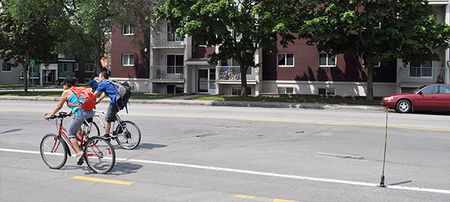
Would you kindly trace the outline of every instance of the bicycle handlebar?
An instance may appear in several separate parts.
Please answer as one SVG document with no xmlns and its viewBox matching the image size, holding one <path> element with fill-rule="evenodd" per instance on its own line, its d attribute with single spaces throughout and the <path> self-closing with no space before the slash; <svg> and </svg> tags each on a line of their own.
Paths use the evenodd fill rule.
<svg viewBox="0 0 450 202">
<path fill-rule="evenodd" d="M 48 119 L 52 119 L 61 118 L 61 119 L 67 117 L 71 115 L 66 112 L 59 112 L 58 115 L 54 115 L 50 118 Z"/>
</svg>

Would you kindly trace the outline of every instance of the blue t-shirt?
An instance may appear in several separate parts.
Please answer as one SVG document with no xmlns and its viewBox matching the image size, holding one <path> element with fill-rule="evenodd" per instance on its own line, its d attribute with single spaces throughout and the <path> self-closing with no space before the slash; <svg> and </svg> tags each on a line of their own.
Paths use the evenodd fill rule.
<svg viewBox="0 0 450 202">
<path fill-rule="evenodd" d="M 118 92 L 116 88 L 113 84 L 111 84 L 109 80 L 103 80 L 98 86 L 96 90 L 96 91 L 100 92 L 104 92 L 109 96 L 110 100 L 110 104 L 112 105 L 116 103 L 116 99 L 118 95 Z"/>
</svg>

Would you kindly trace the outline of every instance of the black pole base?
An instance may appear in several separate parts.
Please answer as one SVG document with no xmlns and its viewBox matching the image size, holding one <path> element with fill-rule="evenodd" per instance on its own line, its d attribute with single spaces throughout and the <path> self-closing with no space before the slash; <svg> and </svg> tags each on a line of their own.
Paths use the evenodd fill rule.
<svg viewBox="0 0 450 202">
<path fill-rule="evenodd" d="M 385 188 L 386 186 L 384 182 L 385 181 L 385 177 L 383 174 L 381 177 L 381 181 L 379 187 L 381 187 Z"/>
</svg>

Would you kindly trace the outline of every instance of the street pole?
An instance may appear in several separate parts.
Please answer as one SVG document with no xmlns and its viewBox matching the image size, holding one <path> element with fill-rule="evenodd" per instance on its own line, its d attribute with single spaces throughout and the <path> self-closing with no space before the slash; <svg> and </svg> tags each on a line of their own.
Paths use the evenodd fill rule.
<svg viewBox="0 0 450 202">
<path fill-rule="evenodd" d="M 385 120 L 386 118 L 385 131 L 385 139 L 384 150 L 383 165 L 381 178 L 380 187 L 386 187 L 385 182 L 385 177 L 384 172 L 385 174 L 385 169 L 386 153 L 387 147 L 388 125 L 388 116 L 389 110 L 387 106 L 386 108 L 386 113 Z"/>
</svg>

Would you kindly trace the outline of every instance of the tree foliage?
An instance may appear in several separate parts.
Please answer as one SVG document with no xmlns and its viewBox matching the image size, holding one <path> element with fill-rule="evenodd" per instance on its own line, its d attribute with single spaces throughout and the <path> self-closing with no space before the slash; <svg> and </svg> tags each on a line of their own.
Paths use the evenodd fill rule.
<svg viewBox="0 0 450 202">
<path fill-rule="evenodd" d="M 373 99 L 372 69 L 374 65 L 380 62 L 402 59 L 405 63 L 412 62 L 419 63 L 429 60 L 439 60 L 437 50 L 448 47 L 450 35 L 450 27 L 443 22 L 438 22 L 433 8 L 425 0 L 400 0 L 392 1 L 358 0 L 343 1 L 339 0 L 320 0 L 298 1 L 295 5 L 297 22 L 293 31 L 299 33 L 299 37 L 307 39 L 310 44 L 316 44 L 319 50 L 335 53 L 352 53 L 356 56 L 364 56 L 367 63 L 368 72 L 367 91 L 367 99 Z"/>
<path fill-rule="evenodd" d="M 191 0 L 187 1 L 171 0 L 166 0 L 157 10 L 157 19 L 167 21 L 178 26 L 176 31 L 179 36 L 189 35 L 201 41 L 205 41 L 211 46 L 217 46 L 219 51 L 210 55 L 209 63 L 214 64 L 221 60 L 234 59 L 240 64 L 241 82 L 242 89 L 241 92 L 242 97 L 247 95 L 247 84 L 246 75 L 248 68 L 260 66 L 254 60 L 254 54 L 259 48 L 263 48 L 269 51 L 276 51 L 276 47 L 277 33 L 284 34 L 288 40 L 290 35 L 286 32 L 288 23 L 284 23 L 282 19 L 272 14 L 288 10 L 283 10 L 281 5 L 285 5 L 282 1 L 266 0 L 268 1 L 250 0 Z"/>
<path fill-rule="evenodd" d="M 75 41 L 82 43 L 84 47 L 75 46 L 78 52 L 84 51 L 88 53 L 89 58 L 96 62 L 97 67 L 101 68 L 100 59 L 108 54 L 106 45 L 110 39 L 113 26 L 118 24 L 120 25 L 132 22 L 137 29 L 138 33 L 141 33 L 145 36 L 149 31 L 153 17 L 152 13 L 153 4 L 153 0 L 59 0 L 59 4 L 63 7 L 67 15 L 67 20 L 65 24 L 67 28 L 70 32 L 67 34 L 68 38 L 59 47 L 64 50 L 73 51 L 74 46 L 67 46 Z M 137 45 L 146 46 L 145 38 L 136 38 Z"/>
<path fill-rule="evenodd" d="M 25 92 L 28 92 L 28 66 L 30 59 L 35 59 L 41 62 L 45 62 L 51 59 L 54 53 L 54 47 L 59 38 L 57 33 L 60 28 L 58 22 L 62 15 L 62 9 L 58 8 L 52 0 L 3 0 L 0 12 L 0 57 L 5 59 L 12 58 L 18 63 L 22 64 L 24 69 L 24 74 Z"/>
</svg>

